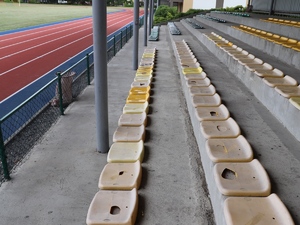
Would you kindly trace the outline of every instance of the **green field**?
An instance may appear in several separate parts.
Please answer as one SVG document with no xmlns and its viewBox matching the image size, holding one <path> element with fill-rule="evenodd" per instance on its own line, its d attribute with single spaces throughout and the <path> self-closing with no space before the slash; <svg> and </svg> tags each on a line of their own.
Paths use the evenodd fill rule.
<svg viewBox="0 0 300 225">
<path fill-rule="evenodd" d="M 92 15 L 92 6 L 63 5 L 43 4 L 31 4 L 21 3 L 20 5 L 17 3 L 8 3 L 0 2 L 0 14 L 1 22 L 0 31 L 12 30 L 14 29 L 43 24 L 60 21 L 77 18 L 80 18 Z M 111 12 L 116 11 L 124 9 L 115 7 L 113 8 L 107 8 L 107 12 Z"/>
</svg>

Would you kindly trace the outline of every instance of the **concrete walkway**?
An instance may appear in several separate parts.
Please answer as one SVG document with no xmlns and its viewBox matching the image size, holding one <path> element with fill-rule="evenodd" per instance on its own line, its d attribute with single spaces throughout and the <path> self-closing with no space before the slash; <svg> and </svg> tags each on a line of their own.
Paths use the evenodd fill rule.
<svg viewBox="0 0 300 225">
<path fill-rule="evenodd" d="M 12 180 L 3 184 L 0 188 L 0 225 L 10 225 L 14 224 L 31 225 L 85 224 L 87 211 L 93 197 L 98 190 L 98 178 L 106 162 L 107 155 L 98 153 L 95 148 L 96 144 L 95 112 L 94 99 L 94 88 L 92 84 L 84 92 L 67 110 L 65 115 L 52 127 L 39 144 L 35 146 L 23 163 L 12 175 Z M 152 91 L 149 118 L 147 129 L 145 147 L 145 158 L 143 164 L 143 175 L 142 184 L 139 192 L 139 210 L 136 224 L 150 225 L 183 224 L 203 224 L 214 225 L 214 220 L 198 149 L 190 122 L 180 84 L 179 76 L 166 28 L 165 26 L 160 33 L 160 42 L 149 43 L 149 47 L 157 47 L 157 64 Z M 115 129 L 135 74 L 132 68 L 132 39 L 125 46 L 108 65 L 109 109 L 109 129 L 110 145 L 112 142 L 112 136 Z M 140 46 L 140 55 L 144 49 L 141 41 Z M 143 29 L 140 29 L 140 40 L 142 40 Z"/>
</svg>

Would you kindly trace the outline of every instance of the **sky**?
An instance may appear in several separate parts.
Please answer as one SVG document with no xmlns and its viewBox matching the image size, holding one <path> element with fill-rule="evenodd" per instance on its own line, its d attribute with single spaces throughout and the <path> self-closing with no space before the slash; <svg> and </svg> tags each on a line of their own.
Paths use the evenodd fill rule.
<svg viewBox="0 0 300 225">
<path fill-rule="evenodd" d="M 208 9 L 215 8 L 216 4 L 216 0 L 194 0 L 193 8 L 196 9 Z M 246 0 L 224 0 L 224 8 L 229 7 L 233 7 L 239 5 L 247 6 L 246 5 Z"/>
</svg>

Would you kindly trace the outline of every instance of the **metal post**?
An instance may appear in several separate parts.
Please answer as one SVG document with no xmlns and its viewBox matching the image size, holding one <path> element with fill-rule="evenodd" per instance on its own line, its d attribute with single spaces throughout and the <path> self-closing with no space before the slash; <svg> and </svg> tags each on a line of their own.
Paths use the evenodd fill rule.
<svg viewBox="0 0 300 225">
<path fill-rule="evenodd" d="M 274 10 L 273 7 L 274 9 L 274 4 L 275 0 L 271 0 L 271 4 L 270 8 L 269 15 L 273 15 Z"/>
<path fill-rule="evenodd" d="M 116 40 L 115 42 L 116 37 L 114 34 L 113 41 L 113 47 L 114 57 L 116 54 Z"/>
<path fill-rule="evenodd" d="M 60 72 L 55 73 L 57 74 L 58 80 L 58 88 L 59 100 L 60 114 L 63 115 L 64 115 L 63 102 L 63 97 L 62 88 L 61 79 L 62 75 L 61 77 L 61 72 Z"/>
<path fill-rule="evenodd" d="M 7 161 L 7 157 L 5 152 L 5 148 L 2 132 L 1 126 L 2 122 L 0 120 L 0 155 L 2 163 L 4 178 L 8 180 L 10 180 L 11 179 L 9 173 Z"/>
<path fill-rule="evenodd" d="M 149 36 L 151 33 L 153 21 L 153 7 L 154 3 L 153 5 L 154 0 L 149 0 Z"/>
<path fill-rule="evenodd" d="M 148 0 L 145 0 L 144 3 L 144 46 L 147 46 L 147 40 L 148 38 L 147 33 L 147 29 L 148 13 Z"/>
<path fill-rule="evenodd" d="M 128 34 L 127 27 L 125 29 L 125 42 L 126 44 L 128 40 L 127 35 Z"/>
<path fill-rule="evenodd" d="M 138 49 L 139 31 L 139 0 L 134 0 L 134 19 L 133 36 L 134 47 L 133 50 L 133 70 L 137 70 L 138 66 Z"/>
<path fill-rule="evenodd" d="M 95 99 L 96 121 L 97 151 L 103 153 L 107 153 L 109 149 L 108 117 L 107 77 L 107 33 L 106 29 L 107 25 L 107 17 L 106 1 L 93 1 L 92 9 L 93 15 L 93 31 L 94 63 L 94 69 Z"/>
<path fill-rule="evenodd" d="M 123 47 L 122 44 L 123 40 L 122 29 L 120 33 L 121 39 L 121 49 Z"/>
<path fill-rule="evenodd" d="M 86 59 L 87 66 L 87 84 L 90 85 L 90 68 L 89 57 L 89 53 L 86 54 L 86 57 L 87 61 Z"/>
</svg>

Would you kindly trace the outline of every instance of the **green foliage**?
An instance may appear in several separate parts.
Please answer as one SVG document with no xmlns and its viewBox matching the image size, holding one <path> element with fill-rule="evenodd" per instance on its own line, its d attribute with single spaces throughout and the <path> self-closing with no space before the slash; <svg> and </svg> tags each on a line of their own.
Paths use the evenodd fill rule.
<svg viewBox="0 0 300 225">
<path fill-rule="evenodd" d="M 219 8 L 211 9 L 213 11 L 219 11 L 234 12 L 244 12 L 246 11 L 246 7 L 243 7 L 242 5 L 238 5 L 234 7 Z"/>
</svg>

